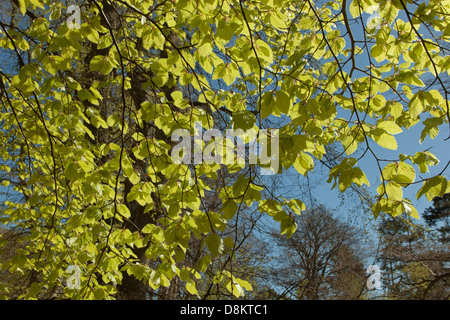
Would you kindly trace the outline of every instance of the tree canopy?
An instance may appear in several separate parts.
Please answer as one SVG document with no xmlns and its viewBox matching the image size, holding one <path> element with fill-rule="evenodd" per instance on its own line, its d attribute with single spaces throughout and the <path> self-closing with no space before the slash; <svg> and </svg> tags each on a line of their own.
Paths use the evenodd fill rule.
<svg viewBox="0 0 450 320">
<path fill-rule="evenodd" d="M 310 175 L 318 161 L 327 166 L 330 186 L 344 193 L 349 187 L 369 187 L 368 170 L 376 170 L 380 178 L 369 214 L 397 216 L 406 214 L 419 219 L 414 200 L 441 198 L 450 188 L 445 172 L 449 162 L 418 146 L 411 154 L 396 154 L 398 137 L 420 129 L 420 142 L 449 134 L 450 0 L 343 0 L 326 2 L 309 0 L 117 0 L 52 1 L 48 0 L 3 0 L 0 24 L 0 102 L 0 168 L 3 187 L 12 190 L 4 200 L 0 221 L 21 233 L 21 243 L 10 258 L 2 263 L 2 269 L 22 279 L 11 288 L 0 284 L 0 291 L 17 298 L 31 299 L 46 296 L 82 299 L 145 299 L 151 291 L 169 296 L 174 283 L 183 288 L 186 297 L 206 298 L 217 285 L 236 298 L 253 288 L 244 277 L 238 278 L 231 266 L 263 215 L 278 224 L 280 234 L 289 238 L 297 229 L 297 216 L 306 210 L 305 199 L 296 199 L 287 194 L 279 195 L 266 181 L 292 168 L 300 175 Z M 191 147 L 201 149 L 202 162 L 174 162 L 173 152 L 181 141 L 173 133 L 188 132 L 186 139 L 208 131 L 211 135 Z M 79 287 L 66 286 L 68 267 L 78 266 Z M 207 161 L 212 154 L 231 155 L 232 162 Z M 251 141 L 259 142 L 258 160 L 251 163 Z M 404 189 L 420 185 L 415 199 L 404 197 Z M 376 168 L 363 168 L 359 162 L 368 157 L 374 159 Z M 238 141 L 224 133 L 232 128 L 244 146 L 240 149 Z M 197 288 L 199 278 L 210 277 L 210 284 Z M 444 163 L 439 173 L 429 168 Z M 244 157 L 239 161 L 239 151 L 247 151 Z M 332 146 L 339 152 L 330 154 Z"/>
</svg>

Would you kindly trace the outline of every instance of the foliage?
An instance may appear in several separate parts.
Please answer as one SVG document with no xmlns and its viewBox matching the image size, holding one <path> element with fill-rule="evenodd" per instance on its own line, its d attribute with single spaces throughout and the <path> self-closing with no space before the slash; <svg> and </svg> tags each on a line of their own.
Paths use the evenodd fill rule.
<svg viewBox="0 0 450 320">
<path fill-rule="evenodd" d="M 374 0 L 333 1 L 319 6 L 313 1 L 262 0 L 258 1 L 214 0 L 182 1 L 88 0 L 79 2 L 81 25 L 68 24 L 72 17 L 67 1 L 19 0 L 1 3 L 10 16 L 0 22 L 0 52 L 16 63 L 0 70 L 1 107 L 0 153 L 3 184 L 23 196 L 21 200 L 7 199 L 0 221 L 24 233 L 23 246 L 12 258 L 1 265 L 3 270 L 33 279 L 17 298 L 30 299 L 44 298 L 50 289 L 57 298 L 92 299 L 145 299 L 149 293 L 161 293 L 177 282 L 187 296 L 204 297 L 210 292 L 197 289 L 196 281 L 212 270 L 213 260 L 226 257 L 225 261 L 233 261 L 240 246 L 238 237 L 228 237 L 230 223 L 255 210 L 276 221 L 281 234 L 291 238 L 297 229 L 296 217 L 306 209 L 301 199 L 274 197 L 265 185 L 258 168 L 270 169 L 270 164 L 177 164 L 171 157 L 175 143 L 170 136 L 179 128 L 193 133 L 197 121 L 205 128 L 255 129 L 260 140 L 265 139 L 262 129 L 279 129 L 278 175 L 292 167 L 304 177 L 314 169 L 315 160 L 323 160 L 327 146 L 340 143 L 346 156 L 329 170 L 329 181 L 341 191 L 370 184 L 356 157 L 357 150 L 375 159 L 381 180 L 372 213 L 399 216 L 404 212 L 418 219 L 418 212 L 402 191 L 410 185 L 423 183 L 416 198 L 443 196 L 450 188 L 444 171 L 432 175 L 428 168 L 440 162 L 431 152 L 418 150 L 412 155 L 401 154 L 388 161 L 377 154 L 378 148 L 397 150 L 396 134 L 405 134 L 416 125 L 423 127 L 421 140 L 435 137 L 450 120 L 448 89 L 442 80 L 445 73 L 450 74 L 450 56 L 442 43 L 450 41 L 449 0 L 414 3 L 410 0 Z M 212 279 L 237 298 L 253 287 L 247 280 L 237 278 L 225 265 L 214 269 Z M 65 269 L 72 265 L 80 266 L 81 289 L 67 288 Z M 380 6 L 380 29 L 366 27 L 364 16 L 371 13 Z M 430 89 L 421 79 L 431 76 L 441 89 Z"/>
</svg>

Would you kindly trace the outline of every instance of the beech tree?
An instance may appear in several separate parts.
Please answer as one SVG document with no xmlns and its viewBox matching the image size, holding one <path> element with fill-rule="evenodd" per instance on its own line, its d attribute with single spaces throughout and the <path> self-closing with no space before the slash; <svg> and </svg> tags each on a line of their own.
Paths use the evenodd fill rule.
<svg viewBox="0 0 450 320">
<path fill-rule="evenodd" d="M 411 219 L 386 217 L 379 226 L 381 245 L 381 254 L 379 258 L 383 285 L 383 290 L 379 295 L 383 298 L 409 300 L 425 299 L 440 300 L 448 300 L 450 296 L 448 279 L 450 275 L 448 264 L 450 257 L 448 245 L 439 236 L 439 228 L 434 227 L 430 229 L 426 226 L 422 225 Z"/>
<path fill-rule="evenodd" d="M 322 205 L 307 210 L 298 219 L 298 231 L 289 239 L 275 235 L 275 239 L 279 242 L 282 249 L 277 261 L 280 267 L 276 267 L 270 272 L 275 279 L 275 283 L 283 288 L 280 298 L 287 298 L 304 300 L 345 299 L 360 299 L 366 282 L 365 272 L 360 254 L 361 249 L 358 245 L 360 240 L 354 227 L 346 224 L 333 216 L 329 209 Z"/>
<path fill-rule="evenodd" d="M 426 209 L 423 215 L 425 221 L 429 227 L 436 227 L 439 234 L 439 241 L 446 243 L 450 242 L 450 235 L 449 237 L 450 229 L 450 194 L 446 193 L 441 197 L 435 197 L 433 200 L 433 206 Z"/>
<path fill-rule="evenodd" d="M 9 260 L 2 261 L 2 270 L 24 279 L 22 289 L 0 287 L 4 298 L 15 289 L 21 299 L 43 298 L 50 290 L 58 298 L 89 299 L 146 299 L 150 293 L 166 291 L 175 283 L 193 297 L 205 298 L 211 285 L 198 289 L 195 280 L 209 274 L 213 282 L 237 298 L 252 288 L 250 282 L 235 275 L 230 267 L 241 245 L 242 235 L 229 236 L 229 226 L 252 211 L 270 218 L 279 225 L 280 234 L 290 238 L 296 230 L 296 216 L 307 208 L 300 199 L 277 195 L 265 185 L 264 174 L 281 174 L 292 167 L 303 177 L 314 170 L 314 161 L 326 158 L 328 145 L 341 145 L 343 158 L 330 166 L 328 183 L 343 192 L 351 186 L 370 185 L 364 170 L 358 165 L 362 157 L 374 158 L 380 178 L 372 214 L 398 216 L 404 213 L 420 218 L 412 200 L 404 197 L 403 190 L 414 184 L 422 185 L 416 196 L 431 199 L 450 191 L 444 166 L 439 174 L 430 174 L 429 167 L 443 161 L 428 151 L 419 150 L 387 159 L 377 149 L 397 150 L 396 134 L 409 134 L 410 127 L 421 127 L 421 140 L 432 139 L 449 128 L 449 90 L 443 77 L 450 72 L 450 59 L 447 44 L 450 38 L 450 0 L 415 2 L 408 0 L 344 0 L 331 2 L 267 0 L 183 0 L 179 1 L 121 0 L 50 1 L 46 0 L 3 0 L 0 27 L 0 54 L 6 58 L 0 69 L 1 111 L 0 150 L 2 186 L 12 188 L 18 197 L 5 199 L 1 222 L 22 232 L 22 243 Z M 216 132 L 191 150 L 204 155 L 231 155 L 232 162 L 204 161 L 175 162 L 173 152 L 181 143 L 175 132 L 187 132 L 189 137 L 211 129 L 235 129 L 246 148 Z M 252 162 L 251 141 L 260 143 L 257 162 Z M 211 268 L 213 259 L 225 261 L 219 268 Z M 238 160 L 238 153 L 247 150 L 244 163 Z M 265 153 L 270 161 L 260 158 Z"/>
</svg>

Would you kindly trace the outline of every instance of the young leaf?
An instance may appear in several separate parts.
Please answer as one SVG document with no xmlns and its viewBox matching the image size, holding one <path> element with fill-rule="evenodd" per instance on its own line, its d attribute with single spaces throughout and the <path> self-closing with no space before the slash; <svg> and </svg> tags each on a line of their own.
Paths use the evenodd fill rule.
<svg viewBox="0 0 450 320">
<path fill-rule="evenodd" d="M 211 233 L 206 239 L 205 241 L 207 247 L 214 257 L 218 256 L 222 253 L 224 249 L 224 245 L 223 240 L 219 235 L 215 233 Z"/>
</svg>

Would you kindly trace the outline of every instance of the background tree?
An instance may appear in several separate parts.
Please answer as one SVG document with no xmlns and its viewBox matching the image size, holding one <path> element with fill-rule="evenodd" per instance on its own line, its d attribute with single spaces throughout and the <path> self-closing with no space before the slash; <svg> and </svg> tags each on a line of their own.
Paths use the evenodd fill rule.
<svg viewBox="0 0 450 320">
<path fill-rule="evenodd" d="M 448 244 L 444 244 L 437 241 L 436 230 L 429 230 L 424 226 L 406 218 L 396 219 L 387 219 L 386 218 L 380 226 L 381 254 L 380 258 L 382 269 L 384 293 L 388 298 L 405 300 L 414 299 L 419 299 L 448 300 L 450 296 L 448 279 L 449 275 L 448 263 L 450 258 Z"/>
<path fill-rule="evenodd" d="M 428 208 L 423 214 L 424 219 L 428 226 L 434 228 L 439 232 L 440 240 L 444 244 L 450 242 L 450 194 L 446 193 L 443 197 L 435 197 L 433 200 L 433 206 Z"/>
<path fill-rule="evenodd" d="M 26 279 L 17 298 L 46 298 L 49 289 L 59 298 L 94 299 L 132 299 L 224 296 L 240 298 L 252 287 L 248 280 L 236 277 L 236 270 L 245 277 L 243 264 L 251 250 L 240 252 L 255 235 L 260 223 L 269 219 L 284 237 L 292 238 L 300 221 L 296 217 L 307 208 L 302 200 L 287 193 L 279 194 L 260 173 L 261 167 L 280 176 L 291 168 L 303 176 L 314 170 L 315 159 L 329 161 L 328 181 L 341 192 L 370 183 L 360 164 L 361 158 L 372 157 L 380 178 L 372 213 L 398 216 L 404 213 L 419 218 L 413 202 L 403 196 L 403 189 L 422 182 L 417 198 L 443 196 L 450 188 L 445 172 L 447 166 L 429 151 L 414 150 L 413 154 L 380 155 L 376 149 L 397 150 L 397 135 L 419 123 L 425 127 L 422 138 L 435 137 L 440 128 L 447 127 L 450 118 L 448 91 L 442 77 L 448 70 L 448 0 L 417 3 L 402 0 L 378 2 L 382 24 L 378 30 L 365 24 L 363 15 L 373 13 L 375 2 L 370 0 L 338 1 L 320 4 L 313 1 L 256 1 L 218 0 L 178 1 L 90 0 L 82 1 L 16 0 L 2 2 L 7 13 L 0 22 L 0 54 L 10 59 L 0 72 L 0 113 L 1 175 L 19 197 L 5 199 L 0 221 L 20 232 L 21 250 L 2 264 L 5 272 L 18 273 Z M 258 141 L 279 141 L 279 153 L 274 162 L 253 164 L 178 163 L 172 155 L 177 143 L 173 133 L 185 128 L 189 136 L 211 128 L 255 129 Z M 81 269 L 79 290 L 66 287 L 67 268 L 73 264 Z M 304 296 L 321 297 L 322 289 L 312 268 Z M 332 144 L 341 144 L 343 157 L 326 158 Z M 440 89 L 428 90 L 421 80 L 430 74 Z M 202 144 L 203 151 L 221 139 L 217 137 Z M 79 11 L 80 25 L 70 24 Z M 427 171 L 433 165 L 440 167 L 438 173 Z M 76 4 L 75 14 L 67 9 Z M 357 22 L 361 33 L 352 28 Z M 351 249 L 340 254 L 351 255 Z M 201 131 L 194 125 L 201 122 Z"/>
<path fill-rule="evenodd" d="M 282 265 L 272 270 L 272 275 L 275 279 L 277 285 L 283 288 L 281 296 L 296 299 L 316 300 L 321 299 L 358 299 L 365 285 L 366 278 L 363 263 L 359 255 L 360 251 L 358 235 L 354 228 L 336 219 L 330 211 L 323 206 L 318 206 L 303 213 L 298 220 L 298 230 L 291 238 L 287 239 L 274 235 L 278 240 L 282 250 L 276 260 Z"/>
</svg>

